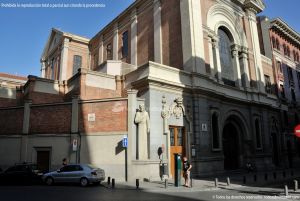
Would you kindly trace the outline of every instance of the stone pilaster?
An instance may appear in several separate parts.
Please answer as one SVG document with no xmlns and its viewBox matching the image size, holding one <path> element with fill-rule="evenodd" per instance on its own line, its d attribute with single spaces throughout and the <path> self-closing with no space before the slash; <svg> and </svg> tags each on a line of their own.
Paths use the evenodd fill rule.
<svg viewBox="0 0 300 201">
<path fill-rule="evenodd" d="M 32 101 L 30 100 L 26 100 L 24 104 L 24 110 L 23 125 L 22 134 L 21 145 L 20 162 L 27 162 L 28 148 L 28 137 L 30 125 L 30 107 L 32 103 Z"/>
<path fill-rule="evenodd" d="M 239 49 L 237 45 L 233 45 L 231 51 L 233 59 L 234 67 L 235 65 L 234 72 L 234 78 L 236 82 L 236 86 L 240 87 L 242 86 L 241 81 L 241 74 L 239 58 Z"/>
<path fill-rule="evenodd" d="M 46 74 L 45 75 L 46 65 L 45 60 L 41 60 L 41 77 L 44 78 L 45 78 Z"/>
<path fill-rule="evenodd" d="M 253 44 L 253 51 L 255 68 L 257 83 L 258 81 L 258 87 L 259 91 L 265 93 L 265 86 L 264 75 L 262 65 L 261 54 L 259 42 L 257 26 L 256 15 L 256 11 L 250 8 L 246 10 L 246 15 L 247 13 L 250 28 L 252 44 Z"/>
<path fill-rule="evenodd" d="M 244 87 L 249 88 L 250 88 L 250 77 L 248 63 L 248 55 L 247 50 L 246 48 L 242 48 L 240 56 L 241 65 L 242 73 L 242 80 L 244 83 L 243 82 Z"/>
<path fill-rule="evenodd" d="M 104 50 L 103 43 L 103 35 L 100 36 L 99 49 L 98 64 L 99 65 L 103 63 L 103 54 Z"/>
<path fill-rule="evenodd" d="M 61 52 L 60 74 L 59 80 L 62 81 L 67 80 L 67 73 L 68 63 L 69 47 L 69 39 L 67 38 L 65 38 L 63 42 L 63 44 Z"/>
<path fill-rule="evenodd" d="M 119 42 L 118 38 L 119 39 L 118 35 L 119 35 L 118 27 L 118 23 L 117 22 L 114 26 L 114 30 L 113 43 L 113 60 L 118 60 L 119 46 Z"/>
<path fill-rule="evenodd" d="M 136 9 L 134 9 L 131 14 L 131 64 L 133 65 L 137 65 L 137 22 L 138 24 L 137 19 L 137 13 Z"/>
<path fill-rule="evenodd" d="M 204 48 L 203 33 L 202 22 L 201 5 L 201 1 L 187 0 L 180 0 L 181 19 L 182 39 L 183 60 L 184 70 L 191 72 L 197 72 L 202 74 L 206 74 L 204 54 Z"/>
<path fill-rule="evenodd" d="M 154 61 L 161 64 L 163 60 L 162 55 L 162 36 L 161 19 L 161 1 L 159 0 L 154 0 L 154 6 L 153 10 L 154 10 L 153 16 L 154 20 Z"/>
</svg>

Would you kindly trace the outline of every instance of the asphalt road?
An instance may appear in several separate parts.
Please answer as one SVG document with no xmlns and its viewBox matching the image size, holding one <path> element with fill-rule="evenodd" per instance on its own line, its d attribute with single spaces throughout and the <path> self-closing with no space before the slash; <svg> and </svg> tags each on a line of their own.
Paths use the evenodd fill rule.
<svg viewBox="0 0 300 201">
<path fill-rule="evenodd" d="M 281 190 L 276 188 L 272 189 L 251 188 L 231 189 L 224 189 L 188 192 L 167 192 L 163 190 L 153 192 L 145 190 L 137 190 L 125 187 L 117 189 L 111 189 L 104 186 L 92 186 L 84 188 L 77 186 L 45 186 L 42 185 L 38 186 L 0 186 L 0 201 L 121 201 L 125 200 L 134 201 L 168 201 L 166 200 L 175 201 L 197 201 L 237 200 L 253 200 L 257 201 L 268 200 L 300 200 L 300 194 L 291 194 L 295 197 L 288 199 L 279 199 L 278 196 L 282 195 Z"/>
</svg>

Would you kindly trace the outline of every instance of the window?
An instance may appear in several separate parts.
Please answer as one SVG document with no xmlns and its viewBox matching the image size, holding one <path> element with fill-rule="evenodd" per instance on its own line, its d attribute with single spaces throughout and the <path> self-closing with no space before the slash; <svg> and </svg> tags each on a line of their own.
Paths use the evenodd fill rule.
<svg viewBox="0 0 300 201">
<path fill-rule="evenodd" d="M 277 61 L 277 68 L 281 74 L 283 71 L 282 70 L 282 66 L 280 61 Z"/>
<path fill-rule="evenodd" d="M 289 124 L 287 111 L 284 111 L 284 122 L 287 127 L 288 125 Z"/>
<path fill-rule="evenodd" d="M 212 144 L 213 149 L 220 149 L 219 133 L 218 117 L 218 114 L 217 113 L 213 113 L 212 118 L 212 125 L 211 123 L 212 127 L 212 143 L 213 145 Z"/>
<path fill-rule="evenodd" d="M 177 131 L 177 146 L 183 146 L 183 128 L 178 128 Z"/>
<path fill-rule="evenodd" d="M 78 55 L 74 55 L 73 60 L 73 75 L 74 75 L 78 72 L 78 68 L 79 70 L 82 66 L 82 57 Z"/>
<path fill-rule="evenodd" d="M 98 57 L 96 53 L 93 55 L 93 64 L 94 70 L 98 65 Z"/>
<path fill-rule="evenodd" d="M 276 41 L 273 35 L 272 38 L 272 44 L 273 48 L 276 48 Z"/>
<path fill-rule="evenodd" d="M 170 128 L 170 144 L 171 146 L 175 146 L 175 135 L 174 128 Z"/>
<path fill-rule="evenodd" d="M 122 47 L 122 58 L 124 58 L 128 57 L 128 45 L 129 47 L 128 42 L 128 31 L 125 31 L 122 35 L 122 44 L 123 42 Z"/>
<path fill-rule="evenodd" d="M 287 47 L 287 51 L 286 49 L 287 53 L 287 56 L 290 57 L 290 50 L 288 46 Z"/>
<path fill-rule="evenodd" d="M 280 44 L 277 38 L 276 41 L 276 49 L 279 50 L 280 50 Z"/>
<path fill-rule="evenodd" d="M 265 79 L 265 91 L 270 94 L 272 93 L 271 88 L 271 83 L 270 76 L 266 75 L 264 75 Z"/>
<path fill-rule="evenodd" d="M 113 59 L 112 50 L 112 46 L 110 43 L 106 46 L 107 60 L 112 60 Z"/>
<path fill-rule="evenodd" d="M 221 67 L 222 73 L 221 71 L 223 82 L 224 80 L 224 84 L 235 86 L 234 75 L 233 63 L 232 59 L 231 48 L 231 40 L 229 35 L 223 29 L 219 29 L 218 31 L 219 39 L 219 45 L 220 59 Z"/>
<path fill-rule="evenodd" d="M 287 49 L 285 44 L 283 44 L 284 55 L 287 55 Z"/>
<path fill-rule="evenodd" d="M 292 101 L 294 101 L 295 103 L 296 99 L 295 92 L 293 88 L 291 88 L 291 91 Z"/>
<path fill-rule="evenodd" d="M 297 73 L 297 75 L 298 85 L 300 89 L 300 72 L 298 70 Z"/>
<path fill-rule="evenodd" d="M 283 85 L 281 83 L 280 88 L 281 94 L 281 98 L 285 98 L 285 90 Z"/>
<path fill-rule="evenodd" d="M 261 131 L 260 122 L 258 118 L 256 118 L 255 121 L 255 126 L 256 142 L 256 147 L 257 149 L 261 149 L 262 148 L 261 137 Z"/>
<path fill-rule="evenodd" d="M 288 71 L 288 75 L 289 83 L 292 87 L 294 83 L 293 75 L 293 71 L 291 67 L 287 67 Z"/>
<path fill-rule="evenodd" d="M 54 57 L 51 61 L 51 78 L 49 79 L 54 79 L 55 73 L 54 75 L 55 71 L 55 67 L 54 69 L 55 65 L 55 61 Z"/>
</svg>

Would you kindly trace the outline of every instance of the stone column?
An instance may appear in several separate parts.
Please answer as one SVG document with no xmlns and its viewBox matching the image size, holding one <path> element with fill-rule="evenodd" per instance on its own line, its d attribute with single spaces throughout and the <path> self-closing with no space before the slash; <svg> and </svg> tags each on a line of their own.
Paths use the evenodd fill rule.
<svg viewBox="0 0 300 201">
<path fill-rule="evenodd" d="M 236 84 L 237 87 L 241 87 L 242 86 L 241 81 L 241 73 L 240 69 L 239 54 L 238 47 L 235 43 L 233 46 L 232 44 L 232 48 L 231 51 L 233 59 L 235 69 L 234 67 L 234 77 Z"/>
<path fill-rule="evenodd" d="M 138 91 L 136 90 L 127 90 L 128 98 L 128 123 L 128 142 L 127 155 L 128 175 L 128 180 L 130 180 L 134 179 L 132 175 L 134 170 L 131 167 L 130 169 L 131 162 L 132 160 L 136 160 L 137 159 L 136 138 L 136 126 L 134 122 L 136 110 L 137 108 L 137 95 Z"/>
<path fill-rule="evenodd" d="M 136 9 L 134 9 L 131 14 L 131 64 L 133 65 L 137 65 L 137 13 Z"/>
<path fill-rule="evenodd" d="M 214 38 L 212 42 L 214 62 L 216 66 L 215 67 L 215 77 L 217 78 L 218 82 L 223 83 L 222 78 L 221 66 L 220 55 L 218 43 L 218 38 L 216 38 L 218 37 Z"/>
<path fill-rule="evenodd" d="M 208 39 L 209 53 L 210 69 L 211 77 L 214 78 L 215 78 L 215 65 L 214 60 L 213 45 L 213 38 L 212 36 L 208 36 Z"/>
<path fill-rule="evenodd" d="M 162 36 L 161 19 L 161 1 L 159 0 L 154 0 L 154 6 L 153 10 L 154 10 L 153 16 L 154 20 L 154 61 L 161 64 L 163 60 L 162 55 Z"/>
<path fill-rule="evenodd" d="M 99 48 L 98 65 L 102 64 L 103 62 L 103 54 L 104 50 L 103 45 L 103 35 L 100 36 Z"/>
<path fill-rule="evenodd" d="M 206 74 L 204 54 L 204 46 L 203 35 L 202 20 L 201 5 L 201 1 L 189 0 L 180 0 L 181 20 L 182 38 L 182 42 L 183 60 L 184 70 L 192 72 L 197 72 L 202 74 Z"/>
<path fill-rule="evenodd" d="M 250 28 L 252 44 L 253 44 L 253 50 L 255 67 L 256 77 L 258 83 L 258 87 L 259 91 L 265 93 L 265 86 L 264 75 L 262 67 L 261 53 L 260 48 L 258 35 L 257 26 L 256 15 L 256 11 L 250 8 L 246 10 L 246 15 L 247 13 Z"/>
<path fill-rule="evenodd" d="M 67 80 L 67 75 L 68 61 L 69 45 L 69 39 L 67 38 L 65 38 L 63 44 L 61 54 L 61 58 L 60 62 L 61 60 L 60 67 L 60 73 L 59 80 L 62 81 Z"/>
<path fill-rule="evenodd" d="M 23 127 L 22 131 L 21 148 L 20 158 L 20 162 L 27 162 L 28 148 L 28 137 L 30 125 L 30 107 L 32 103 L 32 101 L 30 100 L 25 100 L 24 107 Z"/>
<path fill-rule="evenodd" d="M 118 52 L 119 48 L 119 44 L 118 29 L 118 23 L 116 23 L 114 27 L 114 31 L 113 42 L 113 60 L 118 60 L 118 56 L 119 50 Z"/>
<path fill-rule="evenodd" d="M 242 47 L 240 57 L 242 73 L 242 76 L 241 76 L 244 83 L 243 82 L 244 86 L 244 87 L 249 88 L 250 88 L 250 77 L 248 63 L 248 51 L 247 49 Z"/>
</svg>

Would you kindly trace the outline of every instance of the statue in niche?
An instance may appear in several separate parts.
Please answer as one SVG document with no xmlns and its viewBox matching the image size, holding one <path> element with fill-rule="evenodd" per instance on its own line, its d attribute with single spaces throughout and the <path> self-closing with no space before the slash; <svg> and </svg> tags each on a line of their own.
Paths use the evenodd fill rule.
<svg viewBox="0 0 300 201">
<path fill-rule="evenodd" d="M 144 160 L 148 159 L 148 133 L 150 133 L 150 128 L 149 117 L 148 113 L 145 109 L 145 107 L 142 103 L 141 105 L 140 103 L 138 111 L 136 113 L 135 119 L 135 123 L 138 124 L 138 148 L 139 158 L 140 160 Z"/>
</svg>

